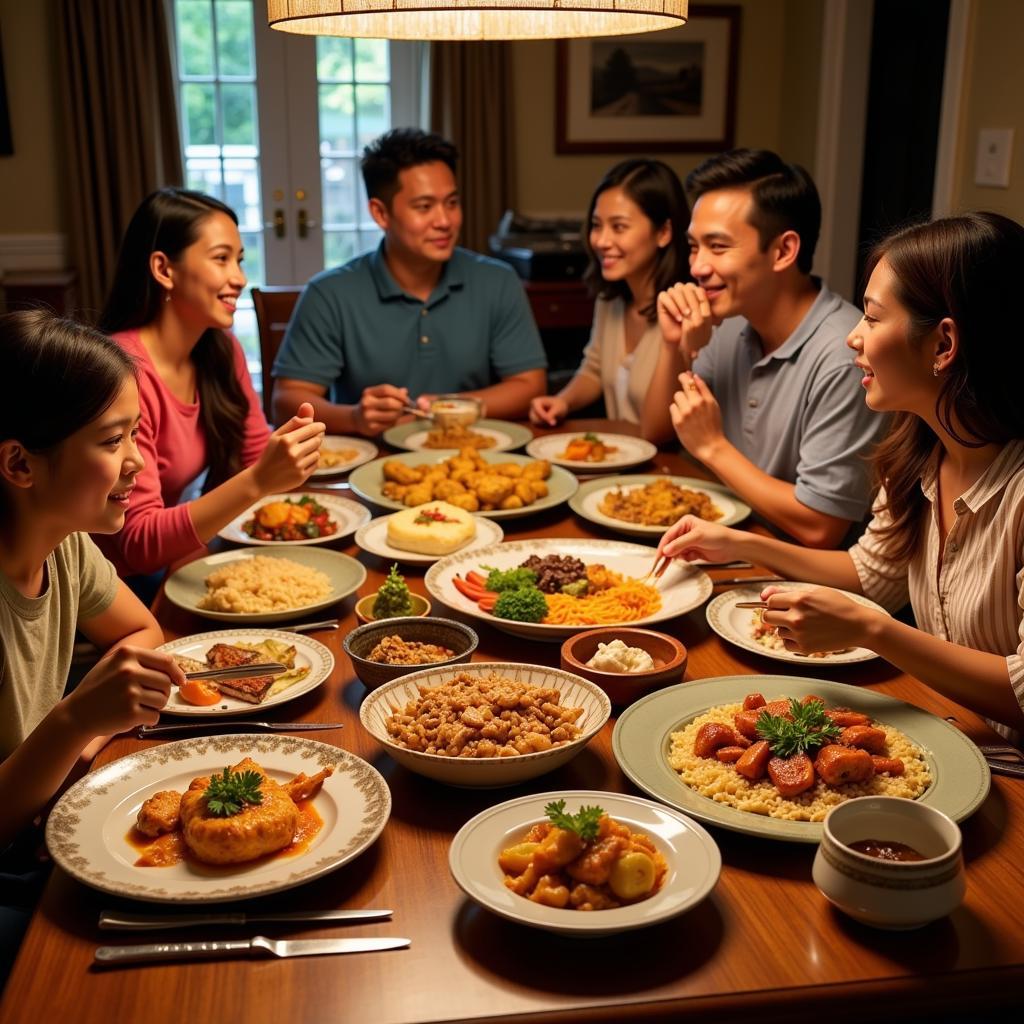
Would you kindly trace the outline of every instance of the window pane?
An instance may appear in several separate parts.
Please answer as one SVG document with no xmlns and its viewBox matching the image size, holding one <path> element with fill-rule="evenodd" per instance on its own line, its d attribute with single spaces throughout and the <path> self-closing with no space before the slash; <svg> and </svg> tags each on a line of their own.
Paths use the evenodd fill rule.
<svg viewBox="0 0 1024 1024">
<path fill-rule="evenodd" d="M 355 47 L 356 80 L 360 82 L 387 82 L 389 77 L 388 41 L 384 39 L 356 39 Z"/>
<path fill-rule="evenodd" d="M 255 148 L 257 143 L 255 93 L 255 86 L 244 84 L 223 84 L 221 88 L 221 95 L 224 145 L 247 145 Z"/>
<path fill-rule="evenodd" d="M 250 286 L 262 287 L 265 282 L 265 274 L 262 248 L 263 232 L 242 232 L 241 236 L 245 254 L 243 266 Z"/>
<path fill-rule="evenodd" d="M 253 43 L 252 0 L 217 0 L 216 5 L 218 72 L 221 77 L 237 76 L 255 78 Z"/>
<path fill-rule="evenodd" d="M 198 159 L 187 159 L 186 164 L 186 173 L 187 187 L 194 190 L 204 192 L 219 198 L 223 195 L 220 160 Z"/>
<path fill-rule="evenodd" d="M 184 83 L 181 88 L 182 102 L 184 117 L 185 146 L 196 145 L 216 145 L 215 88 L 213 84 Z"/>
<path fill-rule="evenodd" d="M 356 178 L 356 161 L 349 159 L 340 160 L 322 160 L 323 204 L 323 215 L 326 226 L 355 225 L 358 221 Z"/>
<path fill-rule="evenodd" d="M 357 254 L 359 250 L 357 233 L 348 231 L 324 231 L 325 264 L 328 267 L 335 266 L 345 263 Z"/>
<path fill-rule="evenodd" d="M 339 81 L 351 82 L 353 69 L 352 52 L 352 40 L 348 38 L 330 37 L 318 37 L 316 41 L 317 47 L 317 77 L 319 81 Z"/>
<path fill-rule="evenodd" d="M 358 252 L 366 252 L 377 248 L 383 236 L 383 232 L 374 224 L 367 230 L 361 230 L 358 234 Z"/>
<path fill-rule="evenodd" d="M 176 30 L 179 59 L 179 71 L 182 76 L 202 75 L 212 77 L 215 73 L 211 11 L 209 0 L 179 0 L 176 4 Z"/>
<path fill-rule="evenodd" d="M 374 85 L 370 86 L 358 85 L 356 89 L 357 119 L 358 131 L 357 145 L 361 148 L 389 129 L 390 118 L 389 103 L 389 90 L 387 86 Z"/>
<path fill-rule="evenodd" d="M 319 116 L 321 147 L 321 153 L 351 153 L 355 150 L 354 127 L 354 94 L 352 86 L 340 85 L 320 85 L 319 90 Z"/>
<path fill-rule="evenodd" d="M 225 187 L 225 201 L 236 211 L 242 229 L 257 230 L 261 227 L 261 209 L 257 161 L 253 159 L 231 159 L 225 158 L 223 162 Z"/>
<path fill-rule="evenodd" d="M 260 353 L 255 314 L 251 306 L 251 300 L 245 292 L 249 308 L 242 308 L 241 302 L 235 314 L 232 330 L 239 341 L 246 355 L 248 365 L 258 394 L 261 389 L 261 383 L 258 377 L 260 362 Z"/>
</svg>

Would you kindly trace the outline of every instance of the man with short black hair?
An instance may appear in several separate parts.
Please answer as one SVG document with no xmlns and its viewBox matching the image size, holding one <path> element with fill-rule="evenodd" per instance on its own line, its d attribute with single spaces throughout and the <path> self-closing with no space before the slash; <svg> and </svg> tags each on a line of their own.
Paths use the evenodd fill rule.
<svg viewBox="0 0 1024 1024">
<path fill-rule="evenodd" d="M 688 235 L 693 283 L 678 283 L 658 296 L 659 319 L 665 344 L 679 347 L 691 365 L 681 376 L 670 414 L 680 442 L 768 522 L 809 547 L 835 548 L 866 515 L 871 500 L 867 455 L 886 430 L 888 419 L 869 410 L 863 398 L 862 376 L 844 342 L 861 314 L 810 273 L 822 218 L 818 193 L 807 171 L 766 150 L 736 149 L 708 159 L 687 176 L 686 189 L 692 212 Z"/>
<path fill-rule="evenodd" d="M 457 150 L 439 135 L 403 127 L 384 134 L 365 149 L 361 166 L 372 216 L 385 235 L 378 249 L 312 278 L 297 305 L 273 369 L 275 414 L 281 420 L 302 402 L 310 402 L 330 433 L 376 435 L 396 422 L 412 399 L 424 410 L 438 393 L 463 393 L 479 398 L 493 417 L 524 418 L 532 398 L 545 392 L 545 354 L 520 282 L 507 264 L 455 247 L 463 217 L 455 177 Z"/>
</svg>

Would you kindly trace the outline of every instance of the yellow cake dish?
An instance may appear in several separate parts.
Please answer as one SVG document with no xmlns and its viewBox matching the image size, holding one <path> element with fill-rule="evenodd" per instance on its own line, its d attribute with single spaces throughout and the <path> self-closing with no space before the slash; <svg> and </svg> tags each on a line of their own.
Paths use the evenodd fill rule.
<svg viewBox="0 0 1024 1024">
<path fill-rule="evenodd" d="M 387 520 L 387 543 L 395 548 L 428 555 L 446 555 L 460 548 L 473 539 L 476 533 L 476 525 L 473 515 L 465 510 L 443 501 L 432 501 L 394 513 Z"/>
</svg>

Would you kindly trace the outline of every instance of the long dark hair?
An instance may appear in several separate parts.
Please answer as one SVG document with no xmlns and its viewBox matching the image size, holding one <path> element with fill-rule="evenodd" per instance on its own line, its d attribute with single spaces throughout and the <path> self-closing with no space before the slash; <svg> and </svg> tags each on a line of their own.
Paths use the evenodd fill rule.
<svg viewBox="0 0 1024 1024">
<path fill-rule="evenodd" d="M 592 294 L 604 299 L 620 298 L 627 303 L 635 299 L 625 281 L 606 281 L 602 278 L 600 261 L 589 242 L 590 227 L 598 199 L 602 193 L 613 187 L 620 187 L 652 223 L 655 232 L 667 222 L 671 222 L 672 234 L 671 241 L 657 252 L 653 269 L 654 297 L 640 312 L 651 324 L 657 321 L 656 302 L 658 293 L 678 282 L 689 280 L 688 248 L 686 238 L 690 212 L 680 181 L 674 171 L 661 161 L 643 158 L 624 160 L 611 168 L 599 182 L 591 199 L 582 230 L 584 247 L 589 259 L 584 278 Z"/>
<path fill-rule="evenodd" d="M 909 227 L 885 239 L 873 250 L 865 273 L 869 276 L 883 258 L 893 272 L 895 298 L 907 312 L 910 324 L 908 343 L 915 348 L 947 316 L 956 324 L 959 343 L 956 359 L 943 374 L 935 408 L 938 421 L 956 442 L 972 448 L 1024 438 L 1024 404 L 1020 396 L 1020 382 L 1024 377 L 1024 339 L 1014 317 L 1007 313 L 1007 300 L 1019 287 L 1024 275 L 1024 226 L 994 212 L 977 212 Z M 918 545 L 918 527 L 925 500 L 918 484 L 938 440 L 930 426 L 918 416 L 905 412 L 897 414 L 890 432 L 873 453 L 876 482 L 886 487 L 886 508 L 893 524 L 881 534 L 890 538 L 894 560 L 909 560 Z"/>
<path fill-rule="evenodd" d="M 100 329 L 109 333 L 140 328 L 155 320 L 165 295 L 150 271 L 149 260 L 153 252 L 163 252 L 172 263 L 197 240 L 202 222 L 214 213 L 225 213 L 237 226 L 238 218 L 229 206 L 203 193 L 167 187 L 151 194 L 143 201 L 131 219 L 122 242 L 112 288 L 100 318 Z M 200 420 L 205 436 L 209 467 L 206 490 L 223 482 L 241 470 L 241 456 L 248 402 L 235 373 L 235 358 L 232 340 L 222 331 L 211 327 L 203 333 L 192 352 L 200 404 Z"/>
<path fill-rule="evenodd" d="M 101 415 L 114 402 L 125 380 L 134 376 L 134 362 L 118 345 L 93 328 L 42 310 L 30 310 L 0 315 L 0 350 L 3 354 L 4 371 L 0 376 L 0 441 L 16 440 L 30 452 L 46 455 L 54 453 L 62 442 Z M 4 487 L 0 487 L 0 519 L 6 520 L 10 512 Z"/>
</svg>

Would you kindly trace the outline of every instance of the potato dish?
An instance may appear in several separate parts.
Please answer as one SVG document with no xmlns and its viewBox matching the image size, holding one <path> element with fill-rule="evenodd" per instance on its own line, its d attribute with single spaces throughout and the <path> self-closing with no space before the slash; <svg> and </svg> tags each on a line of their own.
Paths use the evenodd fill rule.
<svg viewBox="0 0 1024 1024">
<path fill-rule="evenodd" d="M 462 449 L 468 447 L 479 449 L 494 447 L 497 442 L 493 437 L 474 431 L 463 425 L 457 423 L 438 426 L 428 432 L 423 444 L 423 448 L 434 449 Z"/>
<path fill-rule="evenodd" d="M 550 462 L 540 459 L 524 465 L 514 462 L 486 462 L 474 448 L 462 448 L 457 455 L 436 464 L 412 466 L 396 459 L 386 461 L 383 466 L 384 483 L 382 490 L 383 496 L 410 506 L 417 506 L 433 500 L 441 500 L 470 512 L 520 509 L 548 495 L 547 479 L 551 474 Z"/>
<path fill-rule="evenodd" d="M 648 837 L 611 818 L 599 807 L 583 807 L 575 814 L 566 814 L 564 799 L 547 804 L 545 810 L 550 820 L 534 825 L 519 842 L 502 850 L 498 858 L 506 887 L 531 901 L 560 909 L 587 911 L 612 909 L 648 898 L 658 891 L 667 875 L 668 863 Z"/>
<path fill-rule="evenodd" d="M 599 510 L 607 516 L 627 522 L 650 526 L 670 526 L 685 514 L 692 514 L 709 521 L 720 519 L 723 514 L 707 494 L 681 487 L 669 480 L 658 480 L 627 490 L 617 489 L 609 492 L 599 503 Z"/>
</svg>

